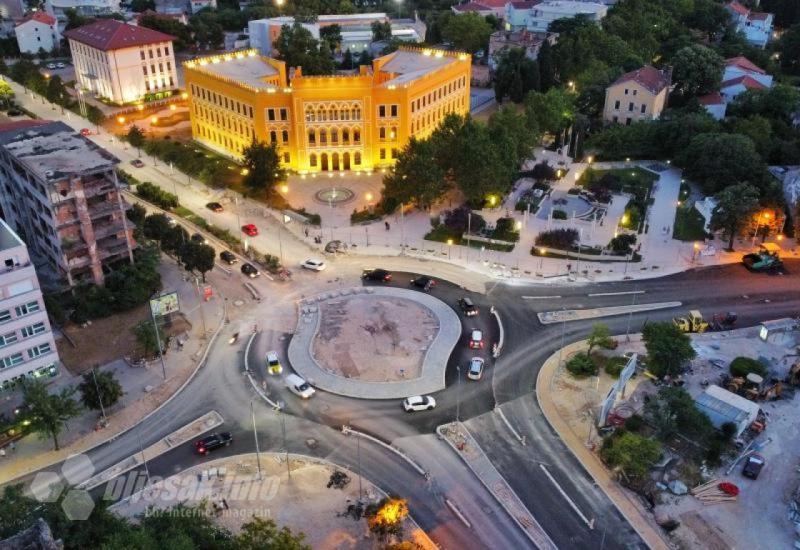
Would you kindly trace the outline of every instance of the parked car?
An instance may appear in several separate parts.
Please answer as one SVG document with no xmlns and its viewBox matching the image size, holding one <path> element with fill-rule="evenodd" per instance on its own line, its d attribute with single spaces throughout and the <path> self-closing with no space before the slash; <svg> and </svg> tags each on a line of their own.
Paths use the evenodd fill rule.
<svg viewBox="0 0 800 550">
<path fill-rule="evenodd" d="M 206 204 L 206 207 L 214 212 L 222 212 L 223 210 L 223 206 L 218 202 L 210 202 Z"/>
<path fill-rule="evenodd" d="M 221 260 L 229 265 L 232 265 L 238 262 L 238 258 L 230 251 L 225 250 L 220 252 L 219 256 Z"/>
<path fill-rule="evenodd" d="M 315 394 L 315 390 L 301 377 L 295 374 L 290 374 L 285 379 L 286 386 L 294 393 L 304 399 L 308 399 Z"/>
<path fill-rule="evenodd" d="M 198 454 L 205 455 L 209 452 L 225 446 L 229 446 L 232 442 L 232 435 L 228 432 L 222 432 L 209 435 L 195 442 L 195 449 Z"/>
<path fill-rule="evenodd" d="M 80 134 L 83 136 L 88 136 L 92 134 L 91 130 L 87 128 L 83 128 L 80 130 Z"/>
<path fill-rule="evenodd" d="M 384 282 L 390 282 L 392 279 L 392 275 L 389 271 L 382 269 L 379 268 L 375 269 L 365 269 L 362 273 L 362 279 Z"/>
<path fill-rule="evenodd" d="M 745 477 L 748 477 L 754 480 L 757 479 L 765 464 L 765 460 L 762 455 L 755 453 L 748 457 L 743 468 L 742 473 Z"/>
<path fill-rule="evenodd" d="M 59 63 L 56 63 L 56 67 L 59 69 L 65 68 L 66 67 L 65 63 L 61 62 L 57 62 Z"/>
<path fill-rule="evenodd" d="M 435 280 L 430 277 L 426 276 L 422 276 L 411 280 L 411 284 L 427 292 L 431 290 L 437 284 Z"/>
<path fill-rule="evenodd" d="M 138 168 L 144 167 L 145 164 L 144 163 L 141 159 L 134 159 L 130 161 L 130 164 L 135 167 Z"/>
<path fill-rule="evenodd" d="M 327 267 L 324 261 L 320 259 L 315 259 L 311 258 L 304 261 L 301 265 L 303 268 L 315 271 L 322 271 Z"/>
<path fill-rule="evenodd" d="M 469 344 L 469 348 L 474 349 L 482 349 L 484 346 L 482 331 L 477 329 L 471 331 L 471 334 Z"/>
<path fill-rule="evenodd" d="M 269 351 L 266 355 L 265 362 L 266 360 L 266 369 L 268 374 L 273 375 L 280 375 L 283 371 L 282 364 L 281 366 L 277 353 L 274 351 Z"/>
<path fill-rule="evenodd" d="M 195 233 L 190 236 L 192 241 L 201 244 L 208 244 L 208 241 L 206 237 L 199 233 Z"/>
<path fill-rule="evenodd" d="M 253 224 L 244 224 L 241 229 L 244 233 L 249 236 L 254 237 L 252 236 L 257 236 L 259 233 L 257 227 Z"/>
<path fill-rule="evenodd" d="M 482 376 L 484 368 L 485 363 L 483 359 L 478 357 L 473 357 L 470 361 L 467 373 L 467 377 L 471 380 L 480 380 Z"/>
<path fill-rule="evenodd" d="M 57 68 L 56 64 L 54 63 L 50 63 L 45 66 L 49 69 L 53 70 Z"/>
<path fill-rule="evenodd" d="M 435 408 L 436 402 L 432 396 L 412 396 L 403 400 L 402 405 L 406 412 L 411 412 L 427 410 L 431 410 Z"/>
<path fill-rule="evenodd" d="M 251 278 L 259 277 L 260 273 L 256 267 L 249 263 L 244 263 L 241 267 L 241 272 L 245 275 Z"/>
<path fill-rule="evenodd" d="M 478 315 L 478 309 L 469 297 L 465 297 L 458 300 L 458 303 L 461 309 L 465 316 L 470 317 Z"/>
</svg>

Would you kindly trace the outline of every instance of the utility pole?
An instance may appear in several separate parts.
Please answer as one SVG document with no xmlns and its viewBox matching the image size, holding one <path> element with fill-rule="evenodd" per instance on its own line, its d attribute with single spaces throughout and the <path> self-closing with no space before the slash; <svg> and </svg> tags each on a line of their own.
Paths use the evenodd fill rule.
<svg viewBox="0 0 800 550">
<path fill-rule="evenodd" d="M 401 203 L 400 217 L 401 219 L 401 254 L 405 254 L 405 247 L 404 224 L 404 203 Z"/>
<path fill-rule="evenodd" d="M 284 259 L 282 247 L 282 223 L 283 222 L 279 221 L 278 226 L 278 233 L 279 247 L 280 261 L 282 266 L 284 266 Z"/>
<path fill-rule="evenodd" d="M 561 341 L 559 351 L 559 355 L 558 359 L 559 369 L 561 369 L 562 365 L 562 355 L 564 346 L 565 338 L 566 316 L 565 312 L 566 308 L 562 306 L 562 324 Z"/>
<path fill-rule="evenodd" d="M 137 438 L 140 449 L 141 458 L 144 466 L 147 479 L 147 486 L 151 485 L 151 479 L 147 462 L 147 460 L 144 453 L 140 435 L 138 433 Z"/>
<path fill-rule="evenodd" d="M 106 426 L 108 422 L 102 401 L 102 396 L 100 390 L 99 385 L 96 378 L 96 373 L 97 365 L 94 365 L 92 369 L 92 375 L 97 394 L 103 420 L 103 425 Z"/>
<path fill-rule="evenodd" d="M 285 404 L 283 401 L 278 402 L 278 407 L 274 410 L 279 414 L 281 422 L 282 432 L 283 445 L 285 453 L 285 457 L 287 466 L 287 476 L 290 480 L 291 476 L 291 471 L 290 467 L 289 458 L 288 447 L 286 439 L 285 414 L 283 411 Z"/>
<path fill-rule="evenodd" d="M 471 246 L 470 236 L 471 232 L 471 212 L 468 212 L 468 220 L 467 241 L 467 263 L 469 260 L 469 253 Z"/>
<path fill-rule="evenodd" d="M 250 404 L 252 421 L 255 444 L 257 464 L 258 474 L 258 480 L 261 481 L 262 479 L 262 473 L 260 461 L 260 454 L 258 438 L 256 427 L 254 409 L 253 401 L 251 399 Z"/>
<path fill-rule="evenodd" d="M 151 316 L 155 332 L 162 371 L 163 378 L 166 380 L 166 373 L 165 364 L 163 356 L 163 352 L 161 340 L 155 314 L 152 307 L 152 300 L 150 303 Z"/>
<path fill-rule="evenodd" d="M 207 331 L 206 322 L 204 311 L 204 298 L 200 289 L 199 284 L 199 279 L 195 276 L 194 278 L 196 291 L 200 302 L 199 306 L 201 317 L 203 332 L 203 338 L 205 339 L 207 335 Z"/>
<path fill-rule="evenodd" d="M 363 495 L 362 484 L 361 464 L 360 449 L 360 436 L 356 436 L 357 446 L 357 462 L 358 466 L 359 486 L 359 503 Z"/>
<path fill-rule="evenodd" d="M 457 401 L 456 418 L 456 422 L 460 422 L 460 389 L 461 385 L 460 366 L 456 366 L 457 372 Z"/>
</svg>

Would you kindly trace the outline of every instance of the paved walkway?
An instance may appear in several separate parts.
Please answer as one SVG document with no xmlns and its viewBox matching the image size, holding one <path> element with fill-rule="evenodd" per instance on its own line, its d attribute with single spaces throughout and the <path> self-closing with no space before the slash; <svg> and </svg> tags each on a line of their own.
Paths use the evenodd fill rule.
<svg viewBox="0 0 800 550">
<path fill-rule="evenodd" d="M 453 310 L 441 301 L 425 293 L 392 287 L 367 287 L 363 288 L 342 289 L 307 298 L 301 302 L 297 327 L 288 348 L 289 361 L 295 371 L 312 385 L 326 391 L 340 395 L 364 399 L 390 399 L 429 394 L 445 388 L 445 372 L 448 359 L 461 335 L 461 322 Z M 439 328 L 424 357 L 420 378 L 394 382 L 375 382 L 337 376 L 319 366 L 312 354 L 313 340 L 317 333 L 320 323 L 320 304 L 327 300 L 350 296 L 355 294 L 366 294 L 399 298 L 414 301 L 432 312 L 438 319 Z"/>
<path fill-rule="evenodd" d="M 586 341 L 581 341 L 569 345 L 549 357 L 545 362 L 539 372 L 536 384 L 536 394 L 537 400 L 547 420 L 559 437 L 576 457 L 598 485 L 652 550 L 670 549 L 668 541 L 662 535 L 662 531 L 653 520 L 616 481 L 598 457 L 585 446 L 584 440 L 575 433 L 560 415 L 552 397 L 553 383 L 559 368 L 559 357 L 566 359 L 575 353 L 586 349 Z"/>
<path fill-rule="evenodd" d="M 216 296 L 202 306 L 206 318 L 208 334 L 204 337 L 202 333 L 203 324 L 199 298 L 192 281 L 184 280 L 173 259 L 163 256 L 161 271 L 164 289 L 177 289 L 182 310 L 192 325 L 192 332 L 181 351 L 171 350 L 165 356 L 167 379 L 163 379 L 160 363 L 155 362 L 145 369 L 135 369 L 119 362 L 103 366 L 100 370 L 117 370 L 122 367 L 124 374 L 119 379 L 126 394 L 117 405 L 106 410 L 109 424 L 104 429 L 96 429 L 100 416 L 99 412 L 86 410 L 77 418 L 70 421 L 60 436 L 61 450 L 52 450 L 52 438 L 41 439 L 37 434 L 31 434 L 17 441 L 15 450 L 7 452 L 6 458 L 0 460 L 0 484 L 59 462 L 71 455 L 96 447 L 130 429 L 147 417 L 182 388 L 205 360 L 206 351 L 224 320 L 224 298 Z M 82 380 L 66 372 L 52 385 L 52 389 L 76 385 Z M 213 273 L 207 274 L 207 279 L 214 289 L 218 290 L 215 280 L 219 276 Z"/>
<path fill-rule="evenodd" d="M 459 422 L 455 422 L 437 427 L 437 432 L 453 449 L 460 456 L 475 475 L 486 487 L 536 546 L 540 550 L 556 550 L 557 547 L 492 463 L 464 425 Z"/>
</svg>

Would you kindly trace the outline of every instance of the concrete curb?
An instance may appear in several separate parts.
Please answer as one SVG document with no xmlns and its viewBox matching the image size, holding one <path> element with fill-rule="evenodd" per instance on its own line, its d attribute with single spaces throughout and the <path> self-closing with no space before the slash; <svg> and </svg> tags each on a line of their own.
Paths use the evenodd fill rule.
<svg viewBox="0 0 800 550">
<path fill-rule="evenodd" d="M 265 401 L 274 409 L 280 409 L 279 404 L 271 400 L 257 385 L 252 375 L 249 365 L 249 352 L 252 344 L 258 333 L 252 333 L 245 348 L 244 359 L 244 368 L 252 387 L 258 394 Z"/>
<path fill-rule="evenodd" d="M 503 347 L 504 343 L 504 328 L 501 319 L 497 310 L 494 306 L 491 306 L 490 311 L 494 316 L 498 324 L 499 330 L 499 339 L 495 350 L 493 350 L 493 356 L 495 359 L 499 357 L 502 352 Z"/>
<path fill-rule="evenodd" d="M 641 304 L 582 309 L 561 310 L 541 312 L 536 315 L 541 323 L 546 325 L 558 323 L 583 320 L 634 313 L 664 309 L 676 308 L 681 306 L 683 302 L 675 301 L 666 302 L 646 303 Z"/>
<path fill-rule="evenodd" d="M 383 447 L 399 456 L 415 469 L 422 476 L 427 477 L 428 473 L 423 468 L 407 455 L 404 452 L 390 444 L 384 442 L 377 438 L 365 433 L 355 430 L 348 426 L 342 426 L 342 433 L 345 435 L 354 435 L 373 442 Z"/>
<path fill-rule="evenodd" d="M 621 514 L 652 550 L 666 550 L 670 548 L 669 544 L 624 491 L 610 476 L 606 468 L 597 457 L 582 445 L 573 445 L 572 438 L 565 436 L 569 428 L 559 415 L 548 395 L 552 390 L 553 376 L 558 366 L 559 350 L 546 359 L 538 373 L 535 388 L 537 402 L 548 424 L 595 482 L 598 488 L 603 491 Z M 560 351 L 565 361 L 569 354 L 586 347 L 586 339 L 567 345 Z"/>
</svg>

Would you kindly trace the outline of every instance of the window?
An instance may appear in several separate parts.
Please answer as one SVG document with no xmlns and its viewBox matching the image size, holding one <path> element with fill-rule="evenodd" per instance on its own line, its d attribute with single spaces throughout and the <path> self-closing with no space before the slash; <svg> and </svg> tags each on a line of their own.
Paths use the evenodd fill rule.
<svg viewBox="0 0 800 550">
<path fill-rule="evenodd" d="M 167 61 L 166 64 L 168 72 L 169 71 L 171 71 L 171 62 Z"/>
<path fill-rule="evenodd" d="M 386 136 L 386 128 L 384 127 L 380 127 L 379 130 L 379 139 L 381 140 L 385 140 Z"/>
<path fill-rule="evenodd" d="M 626 126 L 630 126 L 632 122 L 632 120 L 629 116 L 627 119 L 626 117 Z"/>
<path fill-rule="evenodd" d="M 290 163 L 290 155 L 288 152 L 284 152 L 286 153 L 283 153 L 283 162 L 287 164 Z"/>
<path fill-rule="evenodd" d="M 270 131 L 270 143 L 273 143 L 271 144 L 277 143 L 277 135 L 276 131 L 272 130 L 274 131 Z"/>
<path fill-rule="evenodd" d="M 288 143 L 289 139 L 289 135 L 288 130 L 283 130 L 282 133 L 282 143 L 284 144 Z"/>
<path fill-rule="evenodd" d="M 380 105 L 379 108 L 379 117 L 381 118 L 385 118 L 386 114 L 386 106 L 384 105 Z"/>
<path fill-rule="evenodd" d="M 159 62 L 159 72 L 163 72 L 163 63 Z"/>
<path fill-rule="evenodd" d="M 628 111 L 631 112 L 634 110 L 634 104 L 633 102 L 629 102 L 629 104 Z"/>
<path fill-rule="evenodd" d="M 0 369 L 11 367 L 19 364 L 23 362 L 23 358 L 22 353 L 17 353 L 10 356 L 0 359 Z"/>
<path fill-rule="evenodd" d="M 628 88 L 624 89 L 624 95 L 628 95 L 629 94 L 629 90 L 627 89 Z"/>
<path fill-rule="evenodd" d="M 275 121 L 275 110 L 271 108 L 267 110 L 268 120 L 271 121 Z"/>
<path fill-rule="evenodd" d="M 632 93 L 635 97 L 637 95 L 637 91 L 639 90 L 634 89 L 633 88 Z"/>
<path fill-rule="evenodd" d="M 327 142 L 327 132 L 325 129 L 321 129 L 319 135 L 321 144 L 326 144 Z"/>
<path fill-rule="evenodd" d="M 317 165 L 317 157 L 315 154 L 311 154 L 313 155 L 310 155 L 309 163 L 311 167 L 316 167 Z"/>
<path fill-rule="evenodd" d="M 144 50 L 140 50 L 140 54 L 141 60 L 145 60 L 145 54 Z"/>
<path fill-rule="evenodd" d="M 23 337 L 26 338 L 39 334 L 43 333 L 47 330 L 43 322 L 42 322 L 22 328 L 21 332 Z"/>
<path fill-rule="evenodd" d="M 360 131 L 359 129 L 355 129 L 353 132 L 353 140 L 355 144 L 359 144 L 360 142 Z"/>
<path fill-rule="evenodd" d="M 40 304 L 36 301 L 32 301 L 16 307 L 15 310 L 16 316 L 19 317 L 27 315 L 35 312 L 40 311 Z"/>
<path fill-rule="evenodd" d="M 641 111 L 640 109 L 641 114 L 645 114 L 646 112 L 646 104 L 642 104 L 641 107 Z"/>
<path fill-rule="evenodd" d="M 348 129 L 343 129 L 342 132 L 342 142 L 345 144 L 349 144 L 349 137 L 350 137 Z"/>
<path fill-rule="evenodd" d="M 0 336 L 0 347 L 4 347 L 16 342 L 18 340 L 17 336 L 15 332 L 11 332 Z"/>
<path fill-rule="evenodd" d="M 27 353 L 30 359 L 32 359 L 48 353 L 52 350 L 49 343 L 45 343 L 34 347 L 27 350 Z"/>
<path fill-rule="evenodd" d="M 309 130 L 308 135 L 308 141 L 310 145 L 314 145 L 316 142 L 316 136 L 314 130 Z"/>
<path fill-rule="evenodd" d="M 381 148 L 379 152 L 379 156 L 380 160 L 385 160 L 386 158 L 386 150 L 387 149 Z"/>
<path fill-rule="evenodd" d="M 151 49 L 149 49 L 149 58 L 152 59 L 153 57 L 153 50 Z"/>
<path fill-rule="evenodd" d="M 620 106 L 620 100 L 616 100 L 614 104 L 614 110 L 619 110 Z"/>
<path fill-rule="evenodd" d="M 147 76 L 148 72 L 147 74 L 147 68 L 146 66 L 142 66 L 144 76 Z"/>
<path fill-rule="evenodd" d="M 167 56 L 169 55 L 169 46 L 165 46 L 164 49 L 164 55 Z"/>
<path fill-rule="evenodd" d="M 361 165 L 361 153 L 359 152 L 355 152 L 354 155 L 354 164 L 357 165 Z"/>
<path fill-rule="evenodd" d="M 390 111 L 391 117 L 397 117 L 398 115 L 398 106 L 396 105 L 391 105 Z"/>
<path fill-rule="evenodd" d="M 391 158 L 395 159 L 398 157 L 398 153 L 399 153 L 397 148 L 392 148 L 391 151 Z"/>
<path fill-rule="evenodd" d="M 283 121 L 287 121 L 288 119 L 288 113 L 286 108 L 281 108 L 280 111 L 280 120 Z"/>
<path fill-rule="evenodd" d="M 156 47 L 157 57 L 161 57 L 161 49 L 159 46 L 157 49 Z"/>
</svg>

